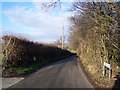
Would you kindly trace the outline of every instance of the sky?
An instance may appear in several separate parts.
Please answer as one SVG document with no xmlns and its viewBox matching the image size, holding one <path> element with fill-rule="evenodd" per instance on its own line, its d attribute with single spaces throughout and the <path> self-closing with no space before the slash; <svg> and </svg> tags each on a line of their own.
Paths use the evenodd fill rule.
<svg viewBox="0 0 120 90">
<path fill-rule="evenodd" d="M 61 11 L 59 7 L 59 6 L 55 8 L 49 8 L 46 12 L 46 8 L 43 7 L 43 3 L 46 3 L 44 2 L 36 2 L 36 0 L 32 0 L 31 2 L 20 2 L 16 0 L 16 2 L 0 2 L 1 5 L 0 6 L 2 7 L 0 11 L 0 21 L 3 21 L 1 22 L 0 23 L 0 31 L 2 31 L 2 34 L 0 35 L 15 35 L 22 36 L 29 39 L 34 41 L 48 43 L 52 43 L 59 39 L 61 37 L 62 33 L 62 23 L 63 21 L 64 29 L 64 33 L 66 37 L 66 42 L 67 40 L 68 33 L 69 27 L 69 18 L 74 15 L 74 13 L 70 11 L 70 10 L 72 6 L 72 2 L 62 2 L 61 5 Z"/>
</svg>

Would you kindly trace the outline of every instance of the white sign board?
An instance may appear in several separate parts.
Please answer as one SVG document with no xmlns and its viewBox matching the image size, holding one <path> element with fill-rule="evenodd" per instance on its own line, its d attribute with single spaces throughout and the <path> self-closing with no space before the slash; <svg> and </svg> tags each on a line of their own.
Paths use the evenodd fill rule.
<svg viewBox="0 0 120 90">
<path fill-rule="evenodd" d="M 105 62 L 104 61 L 104 66 L 105 66 L 110 69 L 111 69 L 110 64 L 109 64 Z"/>
<path fill-rule="evenodd" d="M 105 62 L 104 63 L 103 74 L 103 78 L 105 76 L 106 72 L 105 67 L 109 69 L 109 81 L 111 77 L 112 68 L 111 70 L 110 64 L 109 64 Z"/>
</svg>

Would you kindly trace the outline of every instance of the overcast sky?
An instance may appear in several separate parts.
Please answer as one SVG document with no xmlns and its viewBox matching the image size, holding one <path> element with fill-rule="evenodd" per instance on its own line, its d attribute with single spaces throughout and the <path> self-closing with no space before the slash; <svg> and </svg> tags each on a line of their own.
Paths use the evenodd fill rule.
<svg viewBox="0 0 120 90">
<path fill-rule="evenodd" d="M 2 22 L 0 22 L 0 30 L 2 31 L 3 35 L 6 34 L 10 34 L 21 35 L 19 36 L 23 35 L 23 36 L 28 38 L 28 39 L 40 42 L 51 43 L 55 41 L 61 37 L 62 31 L 62 19 L 65 29 L 65 33 L 66 37 L 68 35 L 69 21 L 69 17 L 70 17 L 74 14 L 70 10 L 72 6 L 72 2 L 62 2 L 61 6 L 62 4 L 61 12 L 59 7 L 52 9 L 47 10 L 47 13 L 43 7 L 41 7 L 41 6 L 43 2 L 34 2 L 37 0 L 32 0 L 32 2 L 1 2 L 0 4 L 2 4 L 2 11 L 0 11 L 0 17 L 3 17 L 1 18 L 0 18 Z"/>
</svg>

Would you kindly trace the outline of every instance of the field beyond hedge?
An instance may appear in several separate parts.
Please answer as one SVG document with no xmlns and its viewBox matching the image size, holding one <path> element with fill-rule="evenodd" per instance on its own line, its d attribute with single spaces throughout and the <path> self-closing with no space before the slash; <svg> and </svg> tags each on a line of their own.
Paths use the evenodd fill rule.
<svg viewBox="0 0 120 90">
<path fill-rule="evenodd" d="M 73 55 L 73 54 L 66 50 L 64 50 L 55 46 L 52 46 L 31 41 L 24 38 L 13 36 L 4 36 L 2 37 L 3 41 L 2 46 L 2 51 L 4 56 L 3 59 L 3 64 L 2 62 L 3 69 L 2 76 L 13 76 L 20 75 L 24 74 L 29 73 L 37 69 L 43 65 L 56 61 L 63 58 L 68 57 L 72 55 Z"/>
</svg>

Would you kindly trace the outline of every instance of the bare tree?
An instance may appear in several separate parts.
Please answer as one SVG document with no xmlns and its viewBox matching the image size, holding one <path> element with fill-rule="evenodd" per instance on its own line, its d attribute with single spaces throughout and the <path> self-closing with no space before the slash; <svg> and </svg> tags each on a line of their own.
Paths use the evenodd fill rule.
<svg viewBox="0 0 120 90">
<path fill-rule="evenodd" d="M 76 49 L 77 53 L 78 54 L 85 65 L 88 65 L 88 70 L 93 73 L 97 73 L 102 72 L 102 70 L 103 62 L 107 62 L 111 64 L 112 66 L 116 68 L 118 64 L 119 66 L 120 64 L 120 21 L 120 2 L 75 2 L 73 5 L 73 11 L 75 11 L 76 12 L 74 16 L 70 18 L 70 20 L 72 23 L 70 30 L 69 41 L 74 49 Z M 117 63 L 117 65 L 114 65 L 114 63 Z M 94 68 L 91 68 L 92 67 Z"/>
</svg>

